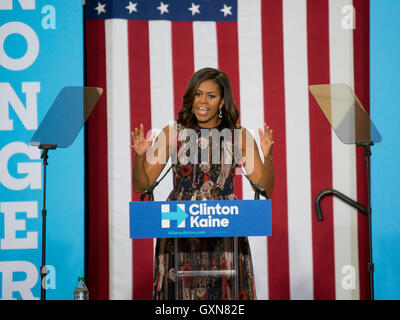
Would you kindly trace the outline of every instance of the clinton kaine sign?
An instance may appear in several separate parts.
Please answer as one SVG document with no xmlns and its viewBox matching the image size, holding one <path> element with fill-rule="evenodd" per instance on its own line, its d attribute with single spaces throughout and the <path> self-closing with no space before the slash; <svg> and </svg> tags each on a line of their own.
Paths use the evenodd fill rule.
<svg viewBox="0 0 400 320">
<path fill-rule="evenodd" d="M 205 200 L 201 201 L 174 201 L 130 202 L 130 234 L 131 238 L 159 238 L 212 237 L 260 236 L 271 236 L 271 205 L 270 200 Z"/>
</svg>

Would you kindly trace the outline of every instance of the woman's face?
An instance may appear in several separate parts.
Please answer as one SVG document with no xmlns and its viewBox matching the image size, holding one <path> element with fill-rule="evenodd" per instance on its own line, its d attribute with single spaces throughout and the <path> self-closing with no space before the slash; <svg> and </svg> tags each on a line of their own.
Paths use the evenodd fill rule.
<svg viewBox="0 0 400 320">
<path fill-rule="evenodd" d="M 221 120 L 218 116 L 219 110 L 224 105 L 224 100 L 221 96 L 221 91 L 218 84 L 212 80 L 203 80 L 198 87 L 195 93 L 195 96 L 193 104 L 193 111 L 197 119 L 199 126 L 206 128 L 212 128 L 218 126 Z"/>
</svg>

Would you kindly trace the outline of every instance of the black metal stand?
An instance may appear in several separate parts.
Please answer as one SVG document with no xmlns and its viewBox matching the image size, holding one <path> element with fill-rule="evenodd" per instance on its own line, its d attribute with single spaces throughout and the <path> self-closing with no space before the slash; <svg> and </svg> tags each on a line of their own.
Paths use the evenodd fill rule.
<svg viewBox="0 0 400 320">
<path fill-rule="evenodd" d="M 367 206 L 363 206 L 357 202 L 346 196 L 340 192 L 336 190 L 332 189 L 327 189 L 323 190 L 319 193 L 315 199 L 314 205 L 315 207 L 317 218 L 320 221 L 324 220 L 320 206 L 320 201 L 325 197 L 331 195 L 337 197 L 346 203 L 350 205 L 361 212 L 367 215 L 368 219 L 368 227 L 369 257 L 369 261 L 367 266 L 369 274 L 370 296 L 370 300 L 374 300 L 374 284 L 373 280 L 374 266 L 372 258 L 372 233 L 371 216 L 372 212 L 371 203 L 370 176 L 370 161 L 371 151 L 369 147 L 373 145 L 373 141 L 360 141 L 355 144 L 364 148 L 364 158 L 366 166 L 367 188 Z"/>
<path fill-rule="evenodd" d="M 155 182 L 151 185 L 141 194 L 140 201 L 144 201 L 146 196 L 148 195 L 149 197 L 149 201 L 154 201 L 154 196 L 153 192 L 154 190 L 164 178 L 172 168 L 173 166 L 172 164 L 170 167 L 165 173 L 159 180 Z"/>
<path fill-rule="evenodd" d="M 268 196 L 265 189 L 263 188 L 248 177 L 243 170 L 243 169 L 244 168 L 240 167 L 241 170 L 243 175 L 244 175 L 251 185 L 252 186 L 255 193 L 254 198 L 254 200 L 259 200 L 261 195 L 267 199 L 268 199 Z"/>
<path fill-rule="evenodd" d="M 43 160 L 43 198 L 42 221 L 42 264 L 40 269 L 41 279 L 41 300 L 46 300 L 46 290 L 44 282 L 44 279 L 47 274 L 46 263 L 46 219 L 47 215 L 46 206 L 46 169 L 48 164 L 47 159 L 48 161 L 48 150 L 52 150 L 56 149 L 57 145 L 49 144 L 41 144 L 38 148 L 43 150 L 41 157 Z"/>
</svg>

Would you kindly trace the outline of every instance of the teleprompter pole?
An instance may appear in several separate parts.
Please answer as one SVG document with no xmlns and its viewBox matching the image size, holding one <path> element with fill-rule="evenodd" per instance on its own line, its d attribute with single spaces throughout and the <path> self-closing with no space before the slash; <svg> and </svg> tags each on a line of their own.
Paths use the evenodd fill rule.
<svg viewBox="0 0 400 320">
<path fill-rule="evenodd" d="M 369 261 L 367 267 L 369 274 L 369 286 L 370 290 L 369 292 L 370 300 L 374 300 L 374 266 L 372 254 L 372 229 L 371 216 L 372 212 L 371 203 L 370 175 L 370 161 L 371 151 L 369 147 L 373 145 L 373 141 L 361 141 L 356 143 L 357 146 L 362 146 L 364 149 L 364 158 L 366 166 L 367 198 L 367 206 L 364 206 L 355 201 L 336 190 L 332 189 L 326 189 L 321 191 L 317 196 L 314 203 L 317 217 L 319 221 L 323 221 L 323 216 L 320 205 L 320 202 L 324 197 L 332 195 L 337 197 L 346 203 L 363 213 L 367 215 L 368 223 L 368 233 L 369 255 Z"/>
<path fill-rule="evenodd" d="M 40 269 L 41 279 L 41 300 L 46 300 L 46 286 L 44 282 L 45 278 L 47 274 L 46 263 L 46 219 L 47 215 L 46 204 L 46 170 L 48 163 L 48 150 L 52 150 L 56 149 L 57 145 L 47 144 L 42 144 L 38 147 L 43 150 L 41 157 L 43 160 L 43 198 L 42 221 L 42 264 Z"/>
</svg>

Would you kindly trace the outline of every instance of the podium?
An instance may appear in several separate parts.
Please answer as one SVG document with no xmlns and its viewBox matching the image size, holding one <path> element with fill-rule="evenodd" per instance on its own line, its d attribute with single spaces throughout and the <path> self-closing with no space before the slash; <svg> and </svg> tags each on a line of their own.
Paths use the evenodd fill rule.
<svg viewBox="0 0 400 320">
<path fill-rule="evenodd" d="M 198 292 L 209 292 L 218 291 L 223 300 L 236 300 L 240 299 L 239 284 L 239 248 L 242 237 L 253 236 L 271 236 L 271 205 L 270 200 L 204 200 L 200 201 L 136 201 L 130 203 L 130 237 L 134 239 L 153 238 L 173 238 L 174 244 L 174 257 L 175 300 L 193 300 L 200 299 L 200 295 L 193 294 L 195 287 Z M 198 245 L 196 250 L 198 250 L 205 238 L 212 238 L 215 242 L 215 246 L 225 246 L 217 249 L 223 254 L 219 256 L 214 255 L 209 247 L 195 253 L 200 258 L 196 261 L 190 258 L 194 246 Z M 207 244 L 214 243 L 208 240 Z M 206 297 L 207 300 L 213 297 Z M 209 261 L 214 261 L 210 265 Z"/>
<path fill-rule="evenodd" d="M 213 297 L 213 291 L 219 291 L 223 300 L 239 300 L 239 267 L 238 236 L 232 238 L 228 238 L 223 241 L 226 245 L 224 252 L 224 256 L 217 260 L 214 265 L 205 265 L 201 260 L 194 266 L 188 258 L 191 250 L 191 242 L 194 241 L 183 238 L 174 238 L 175 260 L 175 296 L 177 300 L 195 300 L 199 299 L 198 295 L 193 294 L 195 287 L 201 295 L 209 288 Z M 210 300 L 210 295 L 206 297 Z"/>
</svg>

